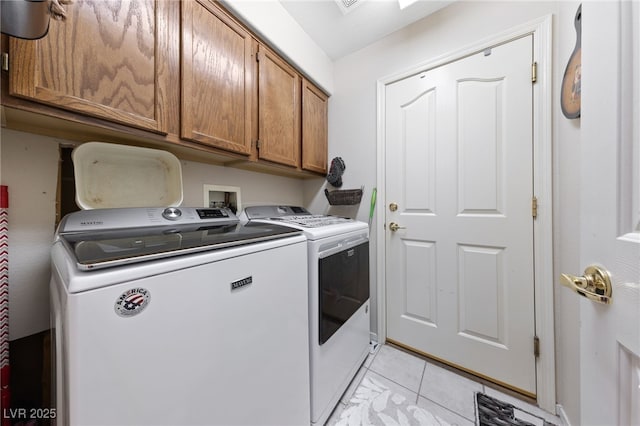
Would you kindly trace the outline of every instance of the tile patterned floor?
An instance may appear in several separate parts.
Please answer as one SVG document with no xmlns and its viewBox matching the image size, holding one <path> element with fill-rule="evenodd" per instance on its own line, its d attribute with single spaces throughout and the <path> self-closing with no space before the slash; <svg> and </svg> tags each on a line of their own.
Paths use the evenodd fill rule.
<svg viewBox="0 0 640 426">
<path fill-rule="evenodd" d="M 343 396 L 326 424 L 328 426 L 335 425 L 363 378 L 368 377 L 378 381 L 396 393 L 400 394 L 419 407 L 425 409 L 452 425 L 469 426 L 476 424 L 475 393 L 480 392 L 513 405 L 522 413 L 522 419 L 536 425 L 545 423 L 542 419 L 557 425 L 563 424 L 560 419 L 532 405 L 480 383 L 469 379 L 390 345 L 377 346 L 375 352 L 369 355 Z"/>
</svg>

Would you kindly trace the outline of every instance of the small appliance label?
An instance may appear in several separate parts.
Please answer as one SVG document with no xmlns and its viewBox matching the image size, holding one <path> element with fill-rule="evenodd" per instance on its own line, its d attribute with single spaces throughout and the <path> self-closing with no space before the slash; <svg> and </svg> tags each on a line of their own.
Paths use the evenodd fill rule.
<svg viewBox="0 0 640 426">
<path fill-rule="evenodd" d="M 252 276 L 250 276 L 240 280 L 232 282 L 231 285 L 231 290 L 236 290 L 242 287 L 247 285 L 252 284 Z"/>
<path fill-rule="evenodd" d="M 136 315 L 143 311 L 150 302 L 150 295 L 149 291 L 143 288 L 132 288 L 120 295 L 115 304 L 115 311 L 119 316 L 128 317 Z"/>
<path fill-rule="evenodd" d="M 105 223 L 101 220 L 83 220 L 85 221 L 81 221 L 80 224 L 82 226 L 100 226 L 104 224 Z"/>
</svg>

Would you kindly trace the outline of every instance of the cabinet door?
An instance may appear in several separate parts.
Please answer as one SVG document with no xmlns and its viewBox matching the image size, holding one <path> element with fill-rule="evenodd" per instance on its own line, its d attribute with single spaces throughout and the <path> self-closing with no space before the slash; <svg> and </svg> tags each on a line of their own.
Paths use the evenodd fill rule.
<svg viewBox="0 0 640 426">
<path fill-rule="evenodd" d="M 32 41 L 10 38 L 10 51 L 9 94 L 115 122 L 163 133 L 167 131 L 167 120 L 171 113 L 163 101 L 166 96 L 169 79 L 167 61 L 170 48 L 167 36 L 170 6 L 169 2 L 149 0 L 76 0 L 67 6 L 67 19 L 63 21 L 51 20 L 48 34 L 40 40 Z"/>
<path fill-rule="evenodd" d="M 253 70 L 256 64 L 252 60 L 252 39 L 250 34 L 209 0 L 190 0 L 182 2 L 182 88 L 181 137 L 208 145 L 243 154 L 249 154 L 251 150 L 251 111 Z"/>
<path fill-rule="evenodd" d="M 328 120 L 327 116 L 328 108 L 328 98 L 324 93 L 305 79 L 303 79 L 302 84 L 302 169 L 315 172 L 326 174 L 327 170 Z"/>
<path fill-rule="evenodd" d="M 300 165 L 300 78 L 296 71 L 274 53 L 260 44 L 258 60 L 258 104 L 259 122 L 258 126 L 259 140 L 259 158 L 280 164 L 296 167 Z"/>
</svg>

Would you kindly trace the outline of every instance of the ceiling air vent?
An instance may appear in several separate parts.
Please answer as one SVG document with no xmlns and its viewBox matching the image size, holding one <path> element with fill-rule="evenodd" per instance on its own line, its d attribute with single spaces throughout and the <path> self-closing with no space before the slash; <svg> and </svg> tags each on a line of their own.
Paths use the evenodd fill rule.
<svg viewBox="0 0 640 426">
<path fill-rule="evenodd" d="M 365 0 L 336 0 L 336 2 L 340 9 L 343 14 L 345 15 L 350 12 L 362 3 Z"/>
</svg>

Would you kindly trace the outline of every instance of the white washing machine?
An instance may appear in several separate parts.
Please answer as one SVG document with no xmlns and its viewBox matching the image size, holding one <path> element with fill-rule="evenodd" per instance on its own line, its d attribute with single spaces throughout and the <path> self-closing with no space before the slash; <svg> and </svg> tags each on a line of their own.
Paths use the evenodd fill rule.
<svg viewBox="0 0 640 426">
<path fill-rule="evenodd" d="M 307 243 L 301 232 L 290 227 L 256 223 L 241 225 L 230 210 L 187 208 L 130 208 L 79 211 L 66 216 L 60 224 L 52 250 L 52 316 L 55 339 L 57 425 L 302 425 L 310 423 L 307 287 Z"/>
<path fill-rule="evenodd" d="M 366 223 L 335 216 L 313 215 L 302 207 L 288 206 L 254 206 L 245 208 L 241 218 L 253 223 L 285 224 L 303 231 L 308 241 L 309 307 L 309 336 L 311 391 L 311 423 L 323 426 L 368 354 L 370 339 L 369 298 L 369 252 L 368 227 Z"/>
</svg>

